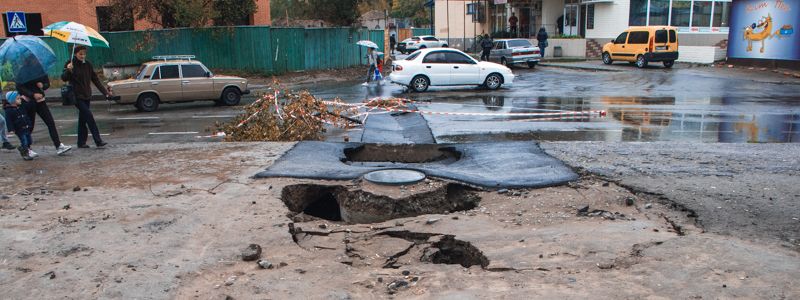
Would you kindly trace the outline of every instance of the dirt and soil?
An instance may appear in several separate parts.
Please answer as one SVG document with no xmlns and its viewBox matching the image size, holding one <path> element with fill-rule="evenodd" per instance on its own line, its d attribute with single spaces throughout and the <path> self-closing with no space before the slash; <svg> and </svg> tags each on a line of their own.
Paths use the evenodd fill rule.
<svg viewBox="0 0 800 300">
<path fill-rule="evenodd" d="M 797 246 L 797 195 L 798 145 L 694 145 L 690 147 L 663 143 L 542 143 L 543 148 L 582 172 L 582 179 L 563 186 L 530 190 L 473 190 L 482 199 L 475 209 L 407 217 L 371 224 L 352 224 L 313 218 L 295 221 L 280 198 L 285 185 L 318 184 L 377 192 L 376 186 L 356 180 L 343 182 L 289 179 L 252 179 L 252 175 L 264 169 L 291 147 L 291 143 L 196 143 L 182 144 L 119 145 L 106 149 L 78 149 L 64 158 L 45 153 L 35 161 L 23 162 L 14 151 L 0 152 L 0 286 L 6 299 L 91 299 L 95 298 L 182 299 L 362 299 L 385 298 L 439 299 L 532 298 L 743 298 L 792 299 L 800 297 L 796 279 L 800 276 L 800 257 Z M 242 261 L 242 253 L 253 243 L 262 247 L 261 261 Z M 383 191 L 382 196 L 401 198 L 415 190 L 397 187 Z M 419 184 L 435 186 L 443 183 L 435 178 Z"/>
</svg>

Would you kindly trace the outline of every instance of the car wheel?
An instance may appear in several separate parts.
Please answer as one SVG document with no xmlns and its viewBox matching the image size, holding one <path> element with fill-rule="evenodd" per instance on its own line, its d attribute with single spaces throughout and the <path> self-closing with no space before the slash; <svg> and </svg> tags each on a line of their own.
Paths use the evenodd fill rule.
<svg viewBox="0 0 800 300">
<path fill-rule="evenodd" d="M 636 66 L 639 68 L 643 68 L 647 67 L 648 63 L 646 59 L 645 59 L 643 55 L 638 55 L 636 61 Z"/>
<path fill-rule="evenodd" d="M 443 48 L 447 48 L 449 46 L 447 44 L 443 44 L 442 46 Z"/>
<path fill-rule="evenodd" d="M 139 96 L 137 100 L 136 106 L 139 111 L 146 112 L 152 112 L 157 110 L 160 101 L 158 96 L 153 93 L 146 93 Z"/>
<path fill-rule="evenodd" d="M 528 67 L 531 68 L 535 68 L 535 67 L 537 64 L 537 62 L 527 62 Z"/>
<path fill-rule="evenodd" d="M 664 61 L 663 64 L 665 68 L 672 68 L 674 64 L 674 60 L 666 60 L 668 61 Z"/>
<path fill-rule="evenodd" d="M 223 90 L 221 97 L 221 102 L 225 105 L 230 106 L 234 106 L 238 104 L 239 104 L 241 98 L 241 94 L 237 88 L 233 87 L 228 87 Z"/>
<path fill-rule="evenodd" d="M 494 73 L 489 75 L 488 75 L 485 80 L 484 85 L 487 89 L 491 90 L 495 90 L 499 88 L 502 84 L 502 77 L 498 74 Z"/>
<path fill-rule="evenodd" d="M 414 77 L 411 82 L 411 87 L 414 91 L 419 92 L 423 92 L 427 90 L 430 84 L 429 79 L 426 77 L 421 75 L 417 75 L 419 76 Z"/>
<path fill-rule="evenodd" d="M 509 64 L 508 63 L 505 57 L 502 57 L 500 61 L 501 64 L 506 66 L 510 68 L 513 66 Z"/>
<path fill-rule="evenodd" d="M 606 52 L 602 54 L 602 59 L 604 64 L 609 65 L 613 63 L 613 59 L 612 61 L 610 54 L 607 52 Z"/>
</svg>

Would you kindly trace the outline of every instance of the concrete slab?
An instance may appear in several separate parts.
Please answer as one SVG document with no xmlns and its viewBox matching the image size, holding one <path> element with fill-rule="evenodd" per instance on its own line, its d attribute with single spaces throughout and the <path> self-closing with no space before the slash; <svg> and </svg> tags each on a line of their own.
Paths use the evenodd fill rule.
<svg viewBox="0 0 800 300">
<path fill-rule="evenodd" d="M 400 156 L 393 161 L 361 163 L 349 162 L 344 150 L 357 148 L 366 144 L 358 143 L 335 143 L 310 141 L 297 144 L 266 170 L 255 175 L 256 178 L 284 177 L 335 180 L 350 180 L 358 178 L 367 173 L 378 170 L 402 168 L 420 171 L 429 176 L 459 181 L 469 184 L 490 188 L 534 188 L 559 185 L 577 179 L 578 175 L 560 161 L 544 153 L 535 142 L 515 142 L 426 145 L 404 145 L 403 147 L 418 147 L 420 151 L 433 147 L 439 149 L 458 153 L 460 157 L 456 160 L 450 159 L 418 163 L 402 163 Z"/>
</svg>

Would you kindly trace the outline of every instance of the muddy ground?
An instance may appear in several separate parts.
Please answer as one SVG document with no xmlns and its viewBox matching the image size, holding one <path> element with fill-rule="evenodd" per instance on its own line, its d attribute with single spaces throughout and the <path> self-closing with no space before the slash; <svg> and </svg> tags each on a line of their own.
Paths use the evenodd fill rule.
<svg viewBox="0 0 800 300">
<path fill-rule="evenodd" d="M 677 144 L 673 143 L 542 143 L 543 148 L 581 172 L 581 179 L 563 186 L 531 190 L 496 191 L 467 189 L 481 199 L 475 208 L 400 218 L 372 224 L 352 224 L 315 218 L 289 210 L 281 200 L 283 187 L 300 184 L 334 186 L 397 198 L 458 183 L 430 179 L 409 187 L 380 188 L 360 181 L 332 182 L 290 179 L 252 179 L 252 175 L 264 169 L 294 144 L 288 143 L 198 143 L 186 144 L 116 145 L 108 149 L 77 149 L 64 158 L 45 153 L 37 160 L 23 163 L 16 152 L 0 151 L 0 288 L 5 299 L 90 299 L 94 298 L 181 299 L 361 299 L 384 298 L 418 299 L 553 298 L 737 298 L 798 299 L 800 292 L 796 279 L 800 277 L 798 154 L 800 145 Z M 264 269 L 255 261 L 242 261 L 242 249 L 253 243 L 261 245 Z"/>
</svg>

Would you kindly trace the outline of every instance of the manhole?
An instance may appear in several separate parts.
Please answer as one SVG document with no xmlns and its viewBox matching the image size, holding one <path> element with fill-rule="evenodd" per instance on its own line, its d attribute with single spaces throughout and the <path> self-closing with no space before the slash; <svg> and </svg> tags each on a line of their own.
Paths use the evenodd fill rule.
<svg viewBox="0 0 800 300">
<path fill-rule="evenodd" d="M 368 181 L 378 184 L 391 185 L 404 185 L 416 183 L 422 181 L 427 176 L 423 173 L 418 171 L 405 169 L 390 169 L 388 170 L 384 170 L 374 171 L 366 174 L 363 178 Z"/>
</svg>

